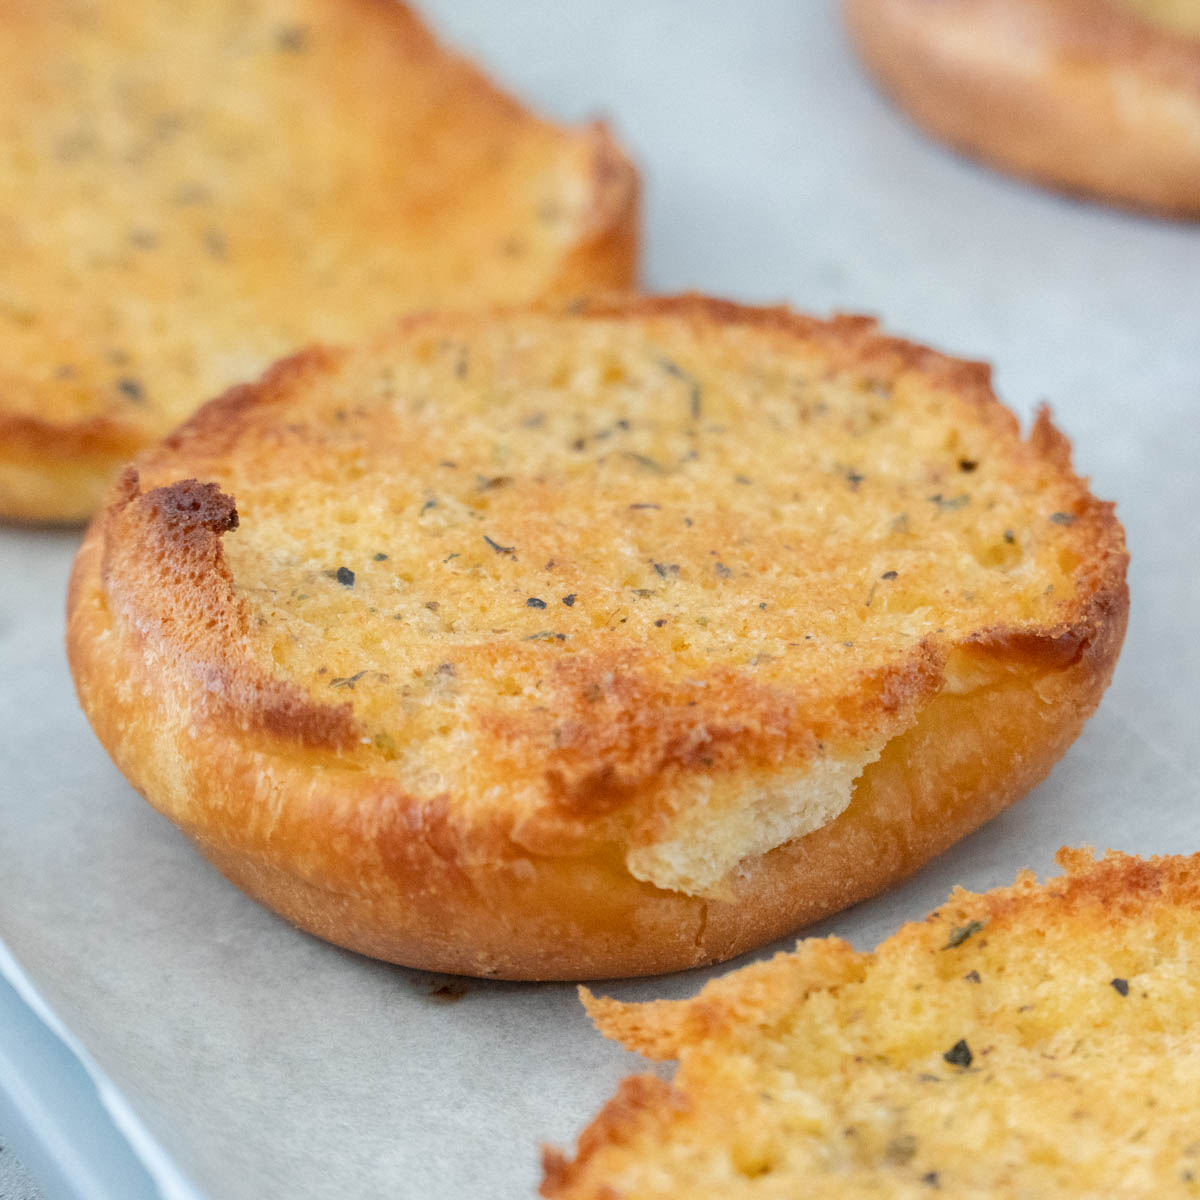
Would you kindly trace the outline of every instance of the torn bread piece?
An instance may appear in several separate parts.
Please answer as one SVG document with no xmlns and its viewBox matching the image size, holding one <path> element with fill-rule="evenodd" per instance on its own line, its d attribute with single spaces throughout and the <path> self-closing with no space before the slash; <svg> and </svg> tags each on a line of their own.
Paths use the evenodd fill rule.
<svg viewBox="0 0 1200 1200">
<path fill-rule="evenodd" d="M 978 895 L 958 889 L 925 921 L 906 925 L 869 955 L 836 938 L 817 939 L 711 982 L 692 1000 L 629 1004 L 583 995 L 599 1031 L 654 1060 L 679 1060 L 673 1081 L 649 1074 L 630 1078 L 580 1137 L 575 1159 L 548 1150 L 542 1195 L 552 1200 L 823 1200 L 940 1195 L 983 1197 L 1186 1197 L 1200 1187 L 1200 1046 L 1194 1028 L 1200 985 L 1200 856 L 1143 859 L 1112 853 L 1097 862 L 1087 851 L 1063 850 L 1058 857 L 1067 874 L 1040 885 L 1025 871 L 1013 886 Z"/>
<path fill-rule="evenodd" d="M 987 369 L 881 335 L 866 317 L 830 321 L 688 297 L 411 319 L 358 349 L 311 349 L 207 406 L 126 474 L 91 527 L 75 566 L 68 643 L 80 699 L 100 738 L 130 780 L 240 886 L 308 931 L 371 955 L 441 971 L 524 978 L 580 978 L 660 972 L 724 959 L 887 887 L 1025 793 L 1073 741 L 1107 685 L 1126 626 L 1126 557 L 1120 525 L 1071 470 L 1066 442 L 1043 412 L 1027 440 L 989 389 Z"/>
<path fill-rule="evenodd" d="M 184 5 L 136 0 L 20 0 L 6 5 L 0 30 L 0 422 L 0 518 L 69 522 L 89 517 L 123 464 L 216 394 L 312 340 L 355 341 L 403 313 L 437 305 L 509 303 L 629 286 L 635 281 L 637 178 L 632 166 L 602 125 L 570 129 L 543 122 L 493 86 L 474 66 L 438 45 L 411 10 L 393 0 L 194 0 Z"/>
<path fill-rule="evenodd" d="M 844 0 L 845 17 L 857 51 L 887 92 L 920 127 L 951 146 L 996 167 L 1072 193 L 1079 193 L 1127 207 L 1183 218 L 1200 218 L 1200 4 L 1187 0 Z"/>
</svg>

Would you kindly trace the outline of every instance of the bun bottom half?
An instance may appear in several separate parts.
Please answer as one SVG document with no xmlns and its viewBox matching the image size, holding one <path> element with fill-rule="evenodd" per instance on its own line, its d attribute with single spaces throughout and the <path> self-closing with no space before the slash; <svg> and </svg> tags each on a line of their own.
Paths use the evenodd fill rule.
<svg viewBox="0 0 1200 1200">
<path fill-rule="evenodd" d="M 719 900 L 666 891 L 631 877 L 617 849 L 580 857 L 532 856 L 497 830 L 479 830 L 468 844 L 434 819 L 415 827 L 402 799 L 365 788 L 355 796 L 343 769 L 312 752 L 224 736 L 218 746 L 216 732 L 173 720 L 176 699 L 160 690 L 137 645 L 124 644 L 109 614 L 100 578 L 101 525 L 89 531 L 73 575 L 68 650 L 81 701 L 96 733 L 134 786 L 189 835 L 204 856 L 238 887 L 300 928 L 347 949 L 407 966 L 442 972 L 518 980 L 571 980 L 656 974 L 721 962 L 868 897 L 910 874 L 1037 785 L 1075 738 L 1109 682 L 1123 637 L 1128 601 L 1117 597 L 1093 624 L 1093 634 L 1065 649 L 1051 641 L 983 646 L 972 652 L 973 687 L 962 695 L 944 691 L 926 703 L 913 726 L 889 742 L 858 780 L 848 809 L 826 826 L 741 864 Z"/>
</svg>

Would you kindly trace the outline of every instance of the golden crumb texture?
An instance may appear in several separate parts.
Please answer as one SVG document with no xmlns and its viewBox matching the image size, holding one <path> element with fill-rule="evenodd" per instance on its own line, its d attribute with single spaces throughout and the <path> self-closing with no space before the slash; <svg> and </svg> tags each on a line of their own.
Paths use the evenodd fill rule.
<svg viewBox="0 0 1200 1200">
<path fill-rule="evenodd" d="M 889 95 L 921 127 L 949 145 L 1001 169 L 1071 193 L 1077 193 L 1125 207 L 1181 218 L 1200 218 L 1200 6 L 1193 0 L 842 0 L 846 22 L 857 51 Z"/>
<path fill-rule="evenodd" d="M 1067 444 L 1043 411 L 1026 439 L 990 390 L 987 370 L 880 334 L 869 318 L 816 319 L 688 296 L 411 318 L 357 349 L 312 348 L 208 405 L 123 475 L 87 534 L 73 574 L 67 641 L 81 702 L 100 738 L 130 780 L 240 886 L 302 927 L 345 946 L 408 965 L 483 975 L 573 979 L 651 973 L 721 960 L 879 890 L 917 867 L 1036 784 L 1077 735 L 1109 681 L 1127 621 L 1126 558 L 1120 524 L 1071 469 Z"/>
<path fill-rule="evenodd" d="M 122 465 L 210 398 L 312 340 L 355 341 L 406 312 L 434 306 L 523 302 L 633 284 L 637 245 L 637 176 L 602 124 L 570 130 L 541 121 L 498 90 L 471 64 L 438 45 L 410 9 L 392 0 L 202 0 L 180 5 L 127 0 L 12 0 L 0 18 L 0 414 L 0 518 L 68 522 L 89 517 Z"/>
<path fill-rule="evenodd" d="M 1096 861 L 1090 851 L 1062 850 L 1063 875 L 1040 885 L 1025 871 L 1013 886 L 978 895 L 959 889 L 924 921 L 907 925 L 868 955 L 835 938 L 818 939 L 709 983 L 693 1000 L 629 1004 L 583 995 L 599 1030 L 650 1058 L 679 1060 L 672 1082 L 651 1074 L 629 1078 L 581 1137 L 574 1161 L 547 1150 L 542 1195 L 553 1200 L 754 1200 L 961 1197 L 1078 1197 L 1161 1198 L 1194 1196 L 1200 1189 L 1200 1044 L 1194 1030 L 1200 996 L 1200 856 L 1141 859 L 1112 852 Z"/>
</svg>

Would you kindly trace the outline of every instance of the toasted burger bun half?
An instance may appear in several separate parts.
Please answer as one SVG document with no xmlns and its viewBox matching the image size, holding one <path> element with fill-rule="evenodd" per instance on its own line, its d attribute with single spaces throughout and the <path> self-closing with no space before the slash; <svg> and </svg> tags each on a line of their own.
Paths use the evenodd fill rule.
<svg viewBox="0 0 1200 1200">
<path fill-rule="evenodd" d="M 637 250 L 637 176 L 603 125 L 564 129 L 539 119 L 495 87 L 478 69 L 439 45 L 412 11 L 393 0 L 193 0 L 186 5 L 129 0 L 22 0 L 5 6 L 0 31 L 0 308 L 0 519 L 75 523 L 90 516 L 124 464 L 210 398 L 312 340 L 355 341 L 404 313 L 439 305 L 517 303 L 633 284 Z"/>
<path fill-rule="evenodd" d="M 1071 470 L 1067 443 L 1043 411 L 1026 440 L 989 388 L 988 369 L 881 335 L 869 318 L 823 320 L 690 297 L 411 320 L 358 349 L 311 349 L 209 405 L 123 476 L 87 533 L 71 582 L 68 647 L 80 700 L 99 737 L 130 781 L 240 887 L 299 926 L 340 945 L 405 965 L 484 976 L 561 979 L 657 973 L 722 960 L 888 887 L 1025 793 L 1069 746 L 1109 682 L 1127 620 L 1126 557 L 1120 525 Z"/>
<path fill-rule="evenodd" d="M 1182 218 L 1200 217 L 1200 8 L 1188 0 L 843 0 L 846 21 L 857 52 L 895 102 L 921 127 L 949 145 L 996 167 L 1054 187 L 1136 209 Z"/>
<path fill-rule="evenodd" d="M 1062 850 L 1065 875 L 1041 883 L 1024 871 L 1014 885 L 977 895 L 957 888 L 926 920 L 905 925 L 873 953 L 858 953 L 839 938 L 810 939 L 790 953 L 731 972 L 688 1000 L 625 1004 L 584 994 L 589 1013 L 602 1032 L 652 1059 L 679 1059 L 673 1081 L 647 1074 L 630 1078 L 580 1138 L 575 1159 L 548 1150 L 542 1194 L 550 1200 L 778 1200 L 800 1196 L 847 1200 L 886 1197 L 1187 1197 L 1195 1192 L 1200 1048 L 1193 1031 L 1200 983 L 1200 856 L 1141 859 L 1111 852 L 1098 862 L 1087 850 Z"/>
</svg>

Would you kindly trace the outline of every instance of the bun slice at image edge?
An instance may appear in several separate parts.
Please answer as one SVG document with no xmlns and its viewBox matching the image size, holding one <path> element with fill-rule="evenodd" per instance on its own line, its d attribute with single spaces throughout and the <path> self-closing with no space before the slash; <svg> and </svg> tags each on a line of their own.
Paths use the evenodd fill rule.
<svg viewBox="0 0 1200 1200">
<path fill-rule="evenodd" d="M 1042 411 L 1027 438 L 990 390 L 988 369 L 880 334 L 870 318 L 817 319 L 692 296 L 412 318 L 359 348 L 312 348 L 209 404 L 124 475 L 91 525 L 74 566 L 67 647 L 81 703 L 99 738 L 130 782 L 238 886 L 303 929 L 365 954 L 424 969 L 511 978 L 594 978 L 663 972 L 723 960 L 890 886 L 1027 792 L 1074 740 L 1108 684 L 1124 633 L 1128 602 L 1123 531 L 1071 468 L 1068 444 Z"/>
<path fill-rule="evenodd" d="M 923 129 L 948 145 L 998 168 L 1062 190 L 1161 215 L 1188 218 L 1200 217 L 1200 9 L 1166 0 L 843 0 L 845 19 L 856 51 L 890 97 Z"/>
<path fill-rule="evenodd" d="M 1011 886 L 979 895 L 958 889 L 924 921 L 905 925 L 873 953 L 858 953 L 840 938 L 819 938 L 710 982 L 691 1000 L 625 1004 L 583 993 L 588 1012 L 601 1032 L 653 1060 L 679 1060 L 673 1081 L 651 1075 L 631 1076 L 581 1136 L 575 1159 L 547 1150 L 542 1195 L 550 1200 L 657 1200 L 695 1198 L 974 1196 L 1168 1197 L 1193 1195 L 1197 1182 L 1200 1046 L 1193 1032 L 1200 974 L 1200 856 L 1149 858 L 1063 849 L 1058 856 L 1067 873 L 1040 885 L 1028 870 Z"/>
<path fill-rule="evenodd" d="M 602 123 L 569 129 L 541 120 L 491 83 L 476 67 L 439 45 L 410 8 L 390 0 L 197 0 L 182 6 L 128 0 L 10 5 L 0 26 L 0 155 L 7 164 L 0 194 L 0 519 L 78 523 L 91 515 L 122 466 L 213 396 L 312 340 L 354 341 L 406 312 L 445 305 L 518 303 L 633 285 L 636 274 L 638 187 L 636 171 Z"/>
</svg>

